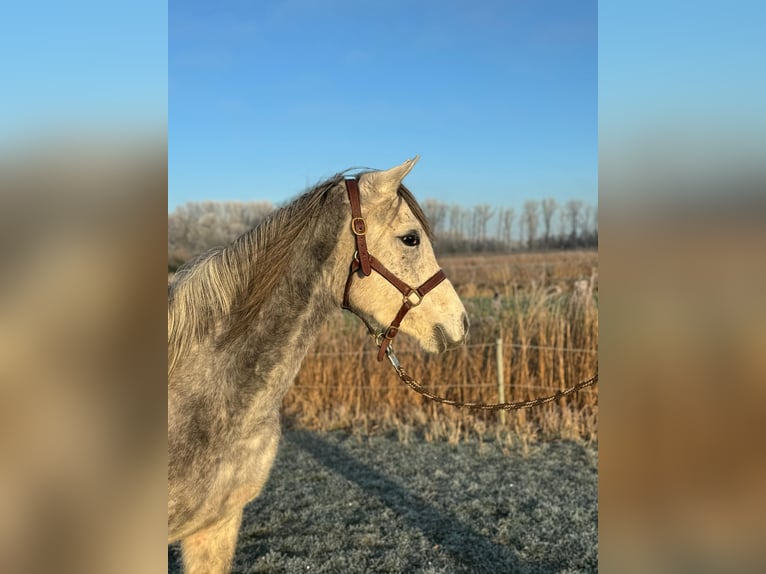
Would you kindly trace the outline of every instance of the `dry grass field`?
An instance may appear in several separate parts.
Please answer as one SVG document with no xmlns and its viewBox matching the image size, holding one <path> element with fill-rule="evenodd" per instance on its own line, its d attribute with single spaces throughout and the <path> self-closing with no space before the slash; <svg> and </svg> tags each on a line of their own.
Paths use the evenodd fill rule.
<svg viewBox="0 0 766 574">
<path fill-rule="evenodd" d="M 396 351 L 405 369 L 427 388 L 443 396 L 468 401 L 496 402 L 499 395 L 496 356 L 498 335 L 502 341 L 505 400 L 512 401 L 548 395 L 586 379 L 597 372 L 598 329 L 598 257 L 596 251 L 557 252 L 443 257 L 439 260 L 464 302 L 472 324 L 467 346 L 442 355 L 427 355 L 405 336 L 397 338 Z M 403 442 L 416 435 L 427 440 L 444 439 L 454 443 L 466 439 L 494 438 L 510 446 L 517 440 L 524 444 L 537 439 L 564 438 L 591 440 L 597 439 L 597 386 L 569 397 L 531 410 L 510 412 L 503 423 L 499 414 L 462 410 L 429 402 L 402 385 L 388 363 L 375 361 L 375 346 L 358 320 L 348 313 L 332 317 L 306 359 L 295 384 L 285 400 L 284 414 L 288 425 L 317 430 L 345 429 L 363 434 L 395 430 Z"/>
</svg>

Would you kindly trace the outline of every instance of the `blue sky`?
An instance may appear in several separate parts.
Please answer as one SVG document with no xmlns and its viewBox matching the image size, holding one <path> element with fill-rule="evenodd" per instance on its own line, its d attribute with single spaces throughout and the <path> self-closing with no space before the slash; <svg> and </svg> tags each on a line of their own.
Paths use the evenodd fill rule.
<svg viewBox="0 0 766 574">
<path fill-rule="evenodd" d="M 422 159 L 406 180 L 419 199 L 433 198 L 452 203 L 519 206 L 526 200 L 553 196 L 562 202 L 574 197 L 595 205 L 597 198 L 597 5 L 595 1 L 427 1 L 293 0 L 219 3 L 171 0 L 168 8 L 169 209 L 190 200 L 265 200 L 281 203 L 325 177 L 353 165 L 386 169 L 417 153 Z"/>
<path fill-rule="evenodd" d="M 0 19 L 0 138 L 13 141 L 61 129 L 102 129 L 106 128 L 163 130 L 167 121 L 168 73 L 167 45 L 168 11 L 164 4 L 155 0 L 132 0 L 128 2 L 104 2 L 100 0 L 70 0 L 63 2 L 44 0 L 31 2 L 4 2 Z"/>
<path fill-rule="evenodd" d="M 641 145 L 667 156 L 690 146 L 676 135 L 685 133 L 697 147 L 706 145 L 704 165 L 736 164 L 746 152 L 762 164 L 766 92 L 763 40 L 764 4 L 750 0 L 730 3 L 650 0 L 634 3 L 601 1 L 598 7 L 598 71 L 597 75 L 596 2 L 560 1 L 495 2 L 316 0 L 200 3 L 188 0 L 112 2 L 73 0 L 69 2 L 6 3 L 0 23 L 0 140 L 4 143 L 62 126 L 163 128 L 169 115 L 170 205 L 203 198 L 283 201 L 322 177 L 349 166 L 388 167 L 417 152 L 423 159 L 407 180 L 418 196 L 472 204 L 483 202 L 511 205 L 549 195 L 596 201 L 596 89 L 598 81 L 598 123 L 602 166 L 612 157 L 630 162 L 634 150 L 629 144 L 642 130 L 651 134 Z"/>
<path fill-rule="evenodd" d="M 600 2 L 599 9 L 599 139 L 602 189 L 608 188 L 607 197 L 644 201 L 653 189 L 664 199 L 669 188 L 693 194 L 720 184 L 722 177 L 746 177 L 751 172 L 763 173 L 766 143 L 766 59 L 764 24 L 766 20 L 766 3 L 753 0 L 738 0 L 734 2 L 645 0 L 641 2 Z"/>
</svg>

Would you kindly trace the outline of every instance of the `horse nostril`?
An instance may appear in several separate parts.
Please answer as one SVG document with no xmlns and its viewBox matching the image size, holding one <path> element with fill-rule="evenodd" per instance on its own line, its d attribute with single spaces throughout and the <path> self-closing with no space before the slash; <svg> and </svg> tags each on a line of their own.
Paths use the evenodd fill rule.
<svg viewBox="0 0 766 574">
<path fill-rule="evenodd" d="M 462 321 L 464 333 L 464 336 L 468 332 L 470 324 L 466 313 L 464 312 L 462 316 Z"/>
</svg>

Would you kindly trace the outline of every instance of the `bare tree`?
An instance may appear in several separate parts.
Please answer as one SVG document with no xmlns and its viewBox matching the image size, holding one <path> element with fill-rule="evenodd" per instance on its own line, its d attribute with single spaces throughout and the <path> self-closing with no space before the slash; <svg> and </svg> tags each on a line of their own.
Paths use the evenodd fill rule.
<svg viewBox="0 0 766 574">
<path fill-rule="evenodd" d="M 464 224 L 465 220 L 463 214 L 463 209 L 460 205 L 452 204 L 449 208 L 450 235 L 454 238 L 463 238 L 465 233 L 464 228 Z"/>
<path fill-rule="evenodd" d="M 503 242 L 503 220 L 506 208 L 500 207 L 496 211 L 497 227 L 495 237 L 498 241 Z"/>
<path fill-rule="evenodd" d="M 551 244 L 550 237 L 551 239 L 551 222 L 554 214 L 558 206 L 556 200 L 553 198 L 546 198 L 541 201 L 542 214 L 544 231 L 544 244 L 546 248 L 549 248 Z"/>
<path fill-rule="evenodd" d="M 527 244 L 528 248 L 533 248 L 536 242 L 537 238 L 538 219 L 539 217 L 538 211 L 539 207 L 539 202 L 535 200 L 529 200 L 524 203 L 524 207 L 523 220 L 527 235 Z"/>
<path fill-rule="evenodd" d="M 484 242 L 487 238 L 487 224 L 493 215 L 494 211 L 490 205 L 486 204 L 481 204 L 474 207 L 474 215 L 477 233 L 476 234 L 476 239 Z"/>
<path fill-rule="evenodd" d="M 593 213 L 592 226 L 593 232 L 596 238 L 598 237 L 598 204 L 596 204 L 593 208 Z"/>
<path fill-rule="evenodd" d="M 585 246 L 596 246 L 598 242 L 598 225 L 597 206 L 590 204 L 584 205 L 584 211 L 582 216 L 581 235 L 581 240 Z"/>
<path fill-rule="evenodd" d="M 566 211 L 569 224 L 569 228 L 570 232 L 569 236 L 571 243 L 576 243 L 578 236 L 578 231 L 581 227 L 581 223 L 583 204 L 582 200 L 571 200 L 566 203 Z"/>
<path fill-rule="evenodd" d="M 511 246 L 511 236 L 512 228 L 515 212 L 514 208 L 500 208 L 497 215 L 498 219 L 498 240 L 505 244 L 507 246 Z"/>
<path fill-rule="evenodd" d="M 471 242 L 477 242 L 479 237 L 479 217 L 478 213 L 474 207 L 470 212 L 470 229 L 469 238 Z"/>
<path fill-rule="evenodd" d="M 506 243 L 510 246 L 512 242 L 512 233 L 513 225 L 515 217 L 515 210 L 512 208 L 508 208 L 504 215 L 504 225 L 505 237 Z"/>
<path fill-rule="evenodd" d="M 256 226 L 272 212 L 274 208 L 270 202 L 191 202 L 177 207 L 168 217 L 168 264 L 174 267 L 213 247 L 226 245 L 240 235 Z"/>
<path fill-rule="evenodd" d="M 582 220 L 581 233 L 582 236 L 589 236 L 592 230 L 591 226 L 591 222 L 593 211 L 593 205 L 586 204 L 583 208 Z"/>
<path fill-rule="evenodd" d="M 427 199 L 422 206 L 427 219 L 430 223 L 435 235 L 440 236 L 444 235 L 447 215 L 447 206 L 443 203 L 434 199 Z"/>
<path fill-rule="evenodd" d="M 559 246 L 561 246 L 565 243 L 566 239 L 566 232 L 568 219 L 566 210 L 562 208 L 559 211 L 559 221 L 558 232 L 557 237 Z"/>
<path fill-rule="evenodd" d="M 467 209 L 461 209 L 461 221 L 460 225 L 461 233 L 461 237 L 466 238 L 470 237 L 469 230 L 469 222 L 471 218 L 471 210 Z"/>
</svg>

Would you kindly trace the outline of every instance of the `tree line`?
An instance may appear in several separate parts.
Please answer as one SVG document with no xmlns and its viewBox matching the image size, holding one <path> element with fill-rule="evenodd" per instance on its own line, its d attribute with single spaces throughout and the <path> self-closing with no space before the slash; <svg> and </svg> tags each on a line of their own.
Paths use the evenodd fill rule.
<svg viewBox="0 0 766 574">
<path fill-rule="evenodd" d="M 526 201 L 518 212 L 513 208 L 481 204 L 470 207 L 428 199 L 421 205 L 434 231 L 436 254 L 466 254 L 482 252 L 502 252 L 532 250 L 590 248 L 598 246 L 598 228 L 597 207 L 575 199 L 560 204 L 553 198 Z M 197 255 L 215 247 L 227 244 L 246 231 L 255 227 L 270 215 L 276 208 L 269 202 L 205 202 L 188 202 L 179 206 L 168 216 L 168 267 L 174 269 Z"/>
<path fill-rule="evenodd" d="M 487 204 L 481 204 L 469 207 L 428 199 L 421 205 L 433 229 L 439 253 L 503 252 L 525 250 L 566 249 L 598 247 L 598 227 L 597 208 L 580 200 L 569 200 L 561 206 L 553 197 L 540 200 L 527 200 L 518 214 L 512 207 L 493 207 Z"/>
</svg>

